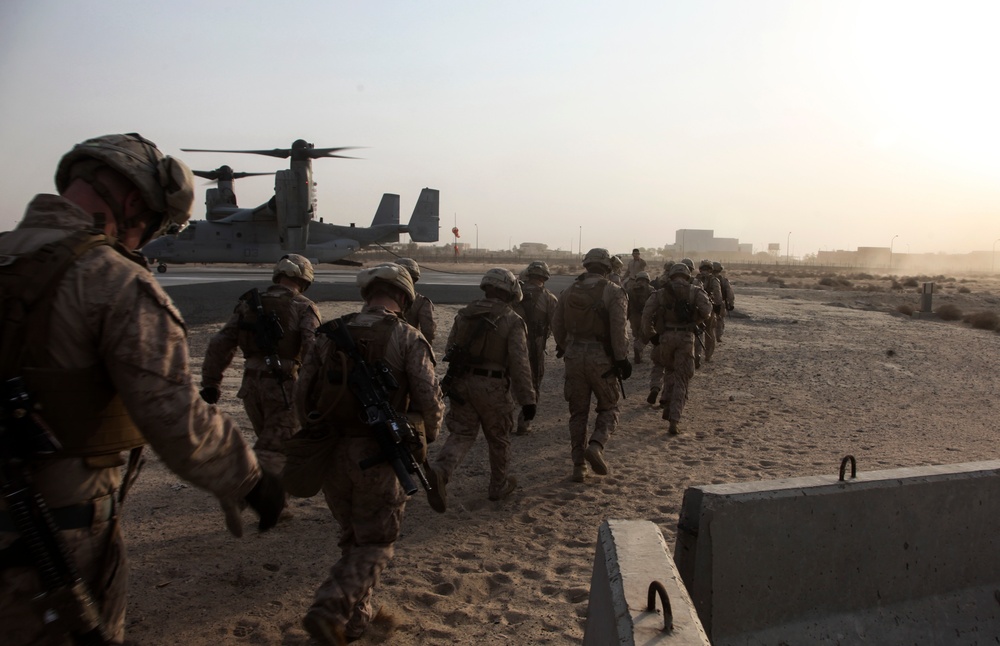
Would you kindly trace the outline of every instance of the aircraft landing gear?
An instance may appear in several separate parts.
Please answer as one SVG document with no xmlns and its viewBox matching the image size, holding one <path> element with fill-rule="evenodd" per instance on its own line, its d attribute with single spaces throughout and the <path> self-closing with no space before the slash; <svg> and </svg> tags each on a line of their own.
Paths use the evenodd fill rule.
<svg viewBox="0 0 1000 646">
<path fill-rule="evenodd" d="M 164 263 L 160 263 L 157 268 L 158 273 L 166 273 L 167 269 L 167 267 Z"/>
</svg>

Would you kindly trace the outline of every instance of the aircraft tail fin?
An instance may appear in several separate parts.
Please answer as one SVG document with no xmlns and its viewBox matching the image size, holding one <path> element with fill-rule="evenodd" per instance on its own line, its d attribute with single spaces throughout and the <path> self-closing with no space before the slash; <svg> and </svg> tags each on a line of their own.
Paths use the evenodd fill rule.
<svg viewBox="0 0 1000 646">
<path fill-rule="evenodd" d="M 400 202 L 400 195 L 386 193 L 383 195 L 378 208 L 372 221 L 372 226 L 387 224 L 394 225 L 399 224 Z"/>
<path fill-rule="evenodd" d="M 424 188 L 421 192 L 406 230 L 413 242 L 435 242 L 439 240 L 439 193 L 438 189 Z"/>
</svg>

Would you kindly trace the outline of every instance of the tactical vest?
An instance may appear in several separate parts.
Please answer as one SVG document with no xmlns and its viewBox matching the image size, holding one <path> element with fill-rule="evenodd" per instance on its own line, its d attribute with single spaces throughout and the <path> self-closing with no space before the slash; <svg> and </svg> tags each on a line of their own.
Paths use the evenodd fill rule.
<svg viewBox="0 0 1000 646">
<path fill-rule="evenodd" d="M 507 337 L 501 334 L 497 325 L 509 307 L 507 303 L 482 300 L 469 304 L 459 311 L 455 321 L 455 334 L 453 342 L 456 346 L 467 349 L 468 365 L 477 365 L 490 364 L 501 367 L 507 366 Z"/>
<path fill-rule="evenodd" d="M 77 232 L 24 255 L 0 256 L 0 376 L 4 380 L 20 375 L 37 403 L 42 417 L 62 444 L 62 455 L 87 457 L 113 454 L 143 445 L 145 441 L 128 414 L 104 367 L 98 364 L 85 368 L 67 369 L 54 367 L 47 354 L 54 297 L 60 283 L 67 270 L 87 251 L 99 246 L 108 245 L 132 260 L 127 251 L 116 245 L 113 239 L 96 230 L 91 229 Z"/>
<path fill-rule="evenodd" d="M 337 346 L 331 342 L 321 367 L 318 391 L 310 395 L 310 400 L 319 408 L 318 417 L 310 418 L 310 423 L 325 421 L 334 427 L 336 433 L 349 437 L 361 437 L 370 435 L 370 430 L 364 420 L 364 412 L 358 400 L 350 390 L 348 379 L 354 367 L 353 361 Z M 348 329 L 366 362 L 372 366 L 384 359 L 388 345 L 397 325 L 406 323 L 395 315 L 385 315 L 374 321 L 360 322 L 356 313 L 342 317 L 347 324 Z M 400 387 L 390 394 L 390 403 L 396 411 L 406 411 L 408 404 L 408 387 L 405 374 L 389 366 L 392 375 Z M 328 322 L 318 328 L 317 333 L 322 334 L 325 328 L 334 322 Z"/>
<path fill-rule="evenodd" d="M 694 307 L 691 301 L 691 285 L 681 284 L 671 281 L 660 292 L 660 300 L 656 315 L 655 331 L 662 332 L 667 328 L 691 325 L 693 330 L 694 316 Z"/>
<path fill-rule="evenodd" d="M 601 277 L 593 286 L 585 287 L 579 282 L 573 284 L 565 296 L 564 317 L 565 328 L 575 339 L 584 340 L 594 339 L 599 341 L 608 339 L 610 335 L 608 313 L 603 303 L 603 295 L 609 280 Z"/>
<path fill-rule="evenodd" d="M 261 302 L 265 315 L 275 312 L 284 334 L 277 344 L 276 351 L 280 359 L 299 361 L 302 335 L 294 314 L 294 293 L 288 290 L 260 292 Z M 238 344 L 245 357 L 263 356 L 268 353 L 258 345 L 255 334 L 258 321 L 258 313 L 250 304 L 250 292 L 241 295 L 237 310 L 240 316 L 239 323 Z"/>
<path fill-rule="evenodd" d="M 648 285 L 635 284 L 628 290 L 628 315 L 631 317 L 641 315 L 644 305 L 653 292 L 652 286 Z"/>
<path fill-rule="evenodd" d="M 721 283 L 718 277 L 712 274 L 699 274 L 698 278 L 704 289 L 707 293 L 711 302 L 715 305 L 719 305 L 721 303 L 714 303 L 715 299 L 713 295 L 715 291 L 714 286 L 715 283 L 719 283 L 721 292 Z"/>
</svg>

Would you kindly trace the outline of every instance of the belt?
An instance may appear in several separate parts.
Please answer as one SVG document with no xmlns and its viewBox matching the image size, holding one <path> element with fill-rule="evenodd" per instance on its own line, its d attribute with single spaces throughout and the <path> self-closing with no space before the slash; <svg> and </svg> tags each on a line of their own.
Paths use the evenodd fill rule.
<svg viewBox="0 0 1000 646">
<path fill-rule="evenodd" d="M 599 341 L 581 341 L 575 340 L 570 342 L 570 345 L 587 348 L 586 347 L 604 348 L 604 343 Z"/>
<path fill-rule="evenodd" d="M 506 371 L 500 370 L 491 370 L 480 368 L 471 368 L 470 371 L 472 375 L 494 378 L 502 378 L 506 377 Z"/>
<path fill-rule="evenodd" d="M 112 495 L 108 495 L 91 502 L 78 505 L 49 509 L 50 513 L 57 527 L 62 530 L 88 528 L 99 522 L 105 522 L 115 515 L 114 499 Z M 0 531 L 9 532 L 18 532 L 13 520 L 7 510 L 2 510 L 0 514 Z"/>
<path fill-rule="evenodd" d="M 664 331 L 678 331 L 693 332 L 694 330 L 693 326 L 664 326 Z"/>
</svg>

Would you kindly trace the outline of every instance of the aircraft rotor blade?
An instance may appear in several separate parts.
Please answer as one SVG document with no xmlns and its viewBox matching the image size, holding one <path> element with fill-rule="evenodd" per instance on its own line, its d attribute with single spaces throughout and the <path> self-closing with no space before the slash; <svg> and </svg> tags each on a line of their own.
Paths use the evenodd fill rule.
<svg viewBox="0 0 1000 646">
<path fill-rule="evenodd" d="M 313 159 L 322 158 L 358 159 L 360 158 L 336 154 L 341 151 L 359 149 L 359 147 L 339 147 L 335 148 L 326 148 L 318 149 L 314 148 L 308 150 L 308 156 Z"/>
<path fill-rule="evenodd" d="M 192 170 L 192 174 L 199 177 L 210 180 L 215 181 L 222 179 L 227 179 L 231 180 L 254 176 L 270 175 L 274 175 L 274 172 L 234 172 L 229 166 L 224 166 L 210 171 L 200 170 Z"/>
<path fill-rule="evenodd" d="M 224 153 L 257 154 L 280 158 L 287 158 L 293 153 L 291 149 L 254 150 L 230 150 L 208 149 L 188 149 L 182 148 L 181 150 L 185 152 L 201 152 Z"/>
</svg>

